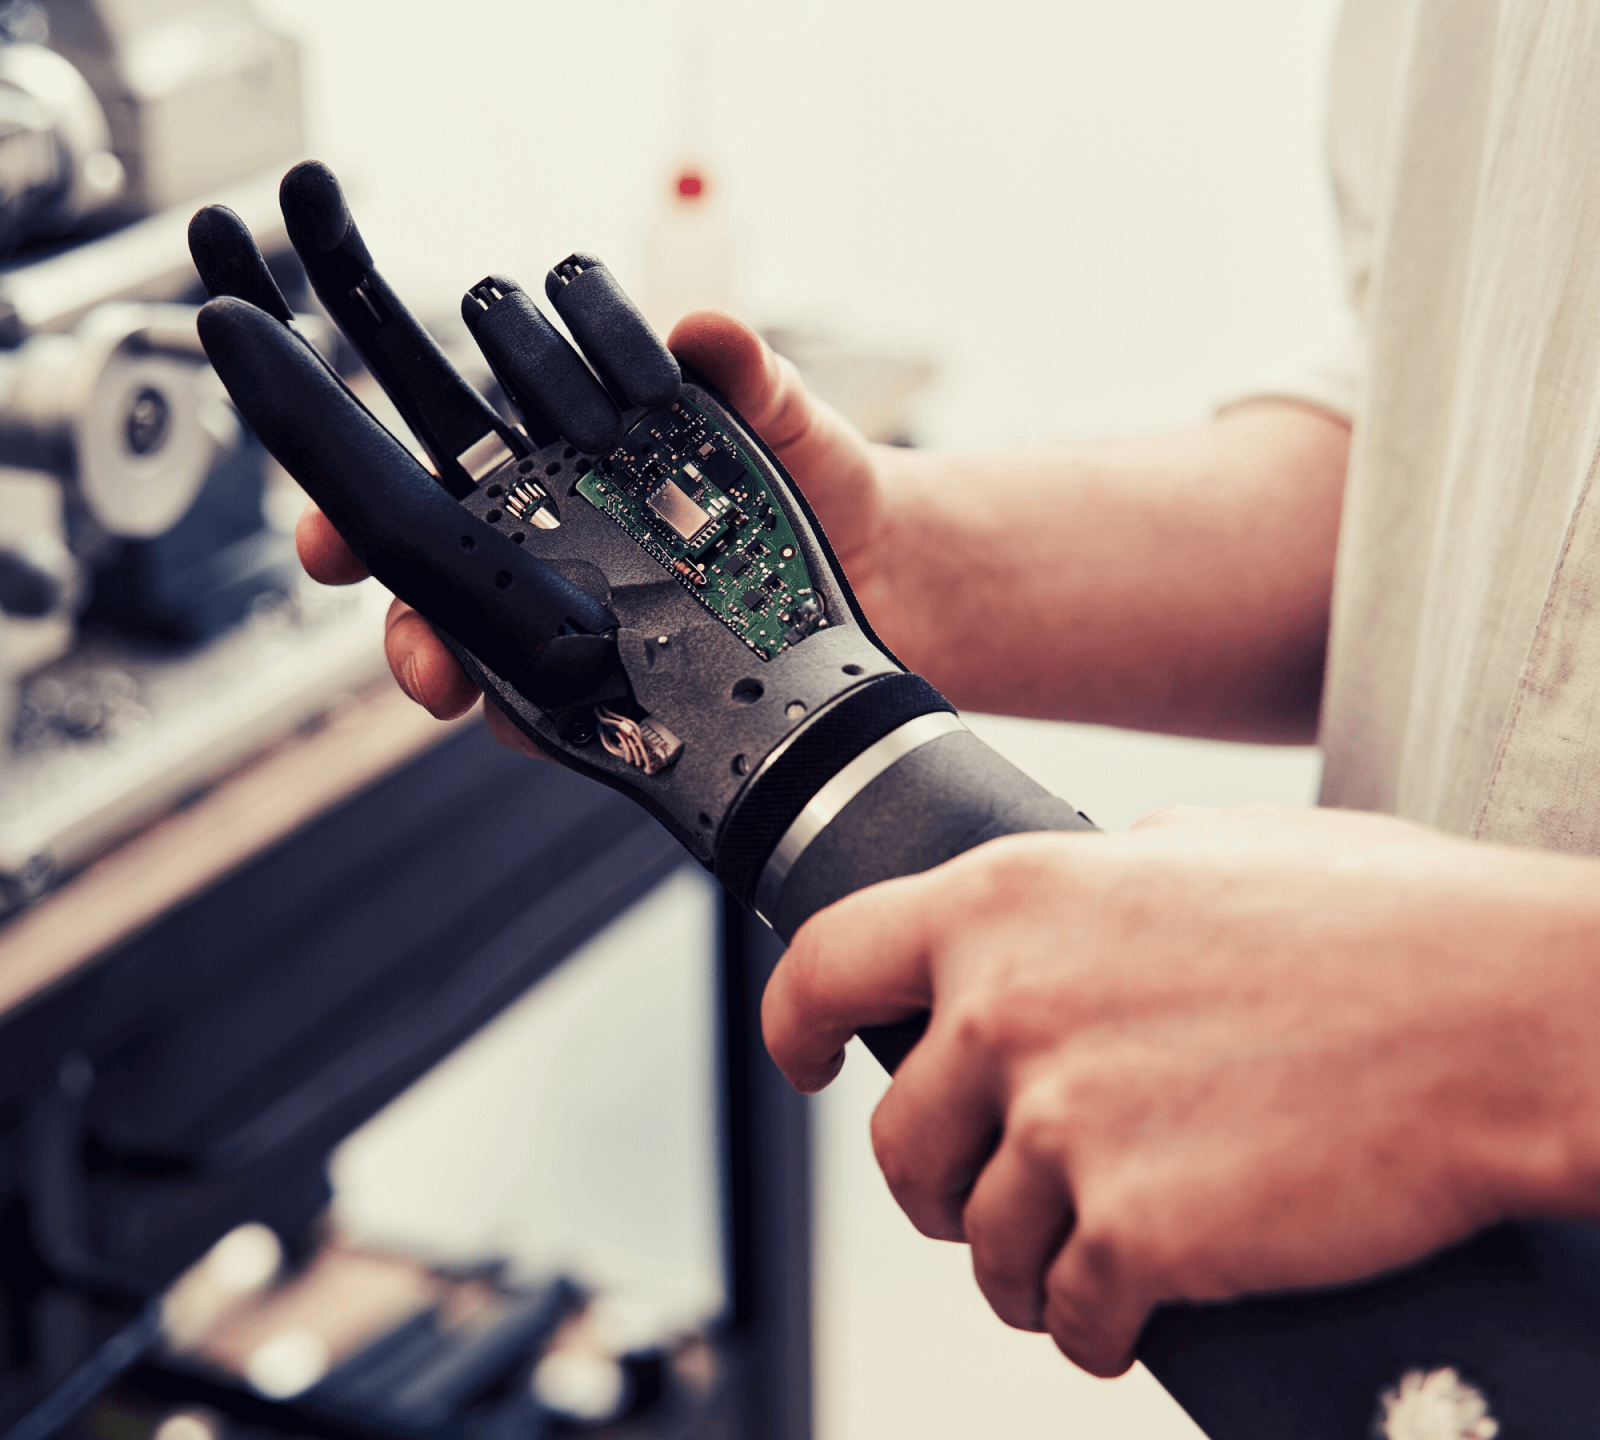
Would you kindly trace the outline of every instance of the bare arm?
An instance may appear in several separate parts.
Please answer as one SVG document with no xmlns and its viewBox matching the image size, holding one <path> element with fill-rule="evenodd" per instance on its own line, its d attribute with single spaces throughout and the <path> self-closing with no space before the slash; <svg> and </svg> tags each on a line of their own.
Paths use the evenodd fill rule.
<svg viewBox="0 0 1600 1440">
<path fill-rule="evenodd" d="M 1314 738 L 1349 431 L 1325 413 L 1287 403 L 1260 403 L 1233 410 L 1204 428 L 1164 437 L 1018 454 L 963 457 L 888 451 L 875 455 L 887 503 L 858 584 L 867 611 L 893 648 L 962 705 L 993 711 L 1235 739 L 1306 742 Z"/>
</svg>

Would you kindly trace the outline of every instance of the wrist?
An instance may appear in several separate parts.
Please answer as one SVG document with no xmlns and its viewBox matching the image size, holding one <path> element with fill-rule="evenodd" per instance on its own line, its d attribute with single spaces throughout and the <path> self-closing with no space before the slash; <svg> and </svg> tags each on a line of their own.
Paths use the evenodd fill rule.
<svg viewBox="0 0 1600 1440">
<path fill-rule="evenodd" d="M 1487 1078 L 1469 1130 L 1468 1165 L 1478 1173 L 1498 1215 L 1600 1220 L 1600 1047 L 1595 1044 L 1593 1017 L 1600 1008 L 1600 860 L 1480 847 L 1496 871 L 1500 901 L 1481 920 L 1502 958 L 1502 991 L 1477 1063 Z"/>
<path fill-rule="evenodd" d="M 929 473 L 937 461 L 931 454 L 903 447 L 873 444 L 866 447 L 870 517 L 852 551 L 838 554 L 859 603 L 880 639 L 908 668 L 940 683 L 931 672 L 939 667 L 927 644 L 929 627 L 918 619 L 927 612 L 922 600 L 929 572 L 940 565 L 940 551 L 926 548 L 934 539 L 927 534 Z"/>
</svg>

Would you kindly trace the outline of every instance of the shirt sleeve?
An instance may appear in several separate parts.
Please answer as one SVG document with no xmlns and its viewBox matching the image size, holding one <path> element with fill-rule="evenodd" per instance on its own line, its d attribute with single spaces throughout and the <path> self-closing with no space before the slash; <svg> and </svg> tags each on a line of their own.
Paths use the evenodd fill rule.
<svg viewBox="0 0 1600 1440">
<path fill-rule="evenodd" d="M 1243 377 L 1223 394 L 1218 410 L 1256 399 L 1283 399 L 1310 405 L 1352 422 L 1357 414 L 1365 367 L 1365 313 L 1382 232 L 1393 124 L 1414 6 L 1399 0 L 1345 0 L 1335 34 L 1330 63 L 1327 133 L 1328 172 L 1336 207 L 1349 313 L 1344 326 L 1318 343 Z"/>
<path fill-rule="evenodd" d="M 1351 316 L 1349 323 L 1320 343 L 1299 352 L 1288 354 L 1257 370 L 1244 375 L 1222 395 L 1215 407 L 1218 413 L 1238 405 L 1263 400 L 1282 400 L 1317 408 L 1349 423 L 1354 421 L 1363 373 L 1363 346 L 1356 318 Z"/>
</svg>

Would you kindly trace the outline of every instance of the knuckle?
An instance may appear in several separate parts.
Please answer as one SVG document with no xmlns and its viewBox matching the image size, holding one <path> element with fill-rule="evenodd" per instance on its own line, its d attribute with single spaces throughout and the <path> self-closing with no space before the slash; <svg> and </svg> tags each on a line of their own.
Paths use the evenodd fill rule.
<svg viewBox="0 0 1600 1440">
<path fill-rule="evenodd" d="M 1127 1271 L 1124 1239 L 1117 1229 L 1092 1213 L 1081 1215 L 1072 1240 L 1075 1263 L 1074 1271 L 1064 1272 L 1058 1267 L 1049 1278 L 1046 1291 L 1051 1302 L 1069 1308 L 1075 1304 L 1078 1286 L 1084 1279 L 1098 1291 L 1115 1286 Z"/>
<path fill-rule="evenodd" d="M 1084 1296 L 1114 1296 L 1124 1299 L 1135 1294 L 1164 1294 L 1174 1289 L 1170 1282 L 1175 1256 L 1174 1242 L 1150 1216 L 1138 1217 L 1133 1202 L 1123 1203 L 1116 1197 L 1100 1192 L 1079 1215 L 1071 1243 L 1071 1264 L 1054 1266 L 1046 1282 L 1048 1301 L 1065 1306 L 1080 1304 Z"/>
<path fill-rule="evenodd" d="M 1018 1309 L 1012 1297 L 1025 1292 L 1035 1302 L 1040 1288 L 1039 1277 L 1026 1258 L 1007 1242 L 1010 1228 L 1001 1221 L 968 1207 L 963 1219 L 966 1239 L 970 1249 L 975 1273 L 992 1306 L 1011 1324 L 1021 1326 L 1007 1315 L 1004 1305 L 1013 1311 Z M 1031 1321 L 1037 1304 L 1030 1304 L 1027 1318 Z"/>
<path fill-rule="evenodd" d="M 1069 1108 L 1052 1093 L 1037 1087 L 1023 1092 L 1013 1102 L 1006 1116 L 1006 1140 L 1017 1148 L 1027 1164 L 1064 1164 L 1070 1148 Z"/>
<path fill-rule="evenodd" d="M 963 1063 L 977 1063 L 1030 1047 L 1037 1038 L 1039 1013 L 1037 988 L 1026 963 L 1005 952 L 958 960 L 953 982 L 941 998 L 942 1019 L 959 1054 L 966 1057 Z"/>
<path fill-rule="evenodd" d="M 913 1193 L 917 1172 L 915 1157 L 904 1143 L 900 1127 L 896 1125 L 893 1108 L 887 1098 L 874 1111 L 870 1125 L 871 1141 L 875 1158 L 891 1191 L 898 1198 Z"/>
<path fill-rule="evenodd" d="M 1029 1297 L 1036 1294 L 1037 1287 L 1028 1276 L 1002 1274 L 993 1267 L 984 1265 L 974 1254 L 974 1279 L 994 1314 L 1008 1327 L 1036 1334 L 1045 1328 L 1037 1300 Z"/>
<path fill-rule="evenodd" d="M 987 985 L 980 988 L 970 988 L 946 1002 L 949 1026 L 953 1043 L 967 1057 L 991 1054 L 1001 1046 L 1006 1033 L 1006 1025 L 995 996 Z"/>
</svg>

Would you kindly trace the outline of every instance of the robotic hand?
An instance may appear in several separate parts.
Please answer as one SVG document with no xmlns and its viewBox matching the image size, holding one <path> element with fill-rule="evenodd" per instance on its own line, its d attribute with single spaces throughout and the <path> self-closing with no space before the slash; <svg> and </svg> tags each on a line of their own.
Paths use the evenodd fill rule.
<svg viewBox="0 0 1600 1440">
<path fill-rule="evenodd" d="M 549 756 L 631 795 L 786 939 L 816 910 L 874 881 L 925 869 L 997 835 L 1023 830 L 1091 828 L 1088 821 L 984 747 L 929 684 L 905 672 L 870 631 L 812 513 L 768 450 L 701 377 L 681 370 L 598 260 L 575 254 L 548 275 L 550 303 L 583 348 L 587 365 L 514 281 L 490 276 L 466 294 L 462 313 L 524 423 L 512 426 L 468 386 L 374 268 L 332 173 L 312 162 L 290 171 L 281 191 L 287 224 L 314 287 L 434 460 L 430 475 L 349 393 L 299 335 L 248 234 L 228 211 L 202 210 L 191 227 L 191 250 L 214 299 L 198 322 L 206 350 L 249 424 L 319 505 L 371 573 L 431 622 L 494 701 Z M 920 1026 L 866 1037 L 891 1069 L 920 1034 Z"/>
<path fill-rule="evenodd" d="M 464 319 L 524 423 L 511 425 L 465 382 L 377 272 L 331 171 L 309 161 L 288 174 L 280 192 L 289 233 L 315 289 L 434 462 L 431 474 L 357 401 L 299 333 L 247 229 L 225 208 L 202 209 L 190 227 L 191 253 L 213 299 L 199 314 L 203 346 L 248 424 L 320 507 L 371 573 L 433 625 L 489 696 L 545 754 L 633 797 L 786 940 L 811 914 L 860 887 L 929 868 L 1002 833 L 1093 829 L 1089 820 L 983 746 L 933 688 L 894 661 L 861 613 L 816 519 L 773 455 L 700 375 L 682 371 L 597 259 L 573 254 L 546 276 L 546 296 L 584 353 L 572 348 L 515 281 L 492 275 L 465 295 Z M 1385 1419 L 1422 1384 L 1426 1400 L 1477 1383 L 1512 1433 L 1555 1439 L 1600 1434 L 1600 1253 L 1595 1236 L 1577 1226 L 1507 1226 L 1400 1276 L 1339 1293 L 1161 1310 L 1142 1337 L 1139 1355 L 1215 1440 L 1406 1435 Z M 925 1015 L 861 1036 L 891 1071 L 921 1036 Z M 1462 1437 L 1497 1434 L 1477 1421 L 1463 1409 Z"/>
</svg>

